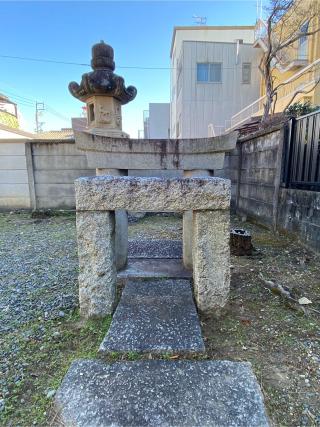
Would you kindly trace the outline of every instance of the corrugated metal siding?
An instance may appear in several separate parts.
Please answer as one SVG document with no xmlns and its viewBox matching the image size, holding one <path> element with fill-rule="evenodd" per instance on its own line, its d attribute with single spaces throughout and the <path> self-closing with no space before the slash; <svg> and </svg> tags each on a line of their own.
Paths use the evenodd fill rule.
<svg viewBox="0 0 320 427">
<path fill-rule="evenodd" d="M 183 84 L 181 98 L 176 103 L 176 121 L 181 112 L 182 124 L 182 132 L 181 137 L 208 137 L 208 125 L 212 123 L 216 129 L 224 130 L 225 124 L 234 114 L 259 97 L 259 87 L 260 77 L 258 68 L 259 56 L 259 50 L 254 48 L 250 45 L 240 45 L 238 59 L 236 53 L 236 43 L 227 43 L 184 41 L 183 46 Z M 197 83 L 197 72 L 196 68 L 198 62 L 222 62 L 222 83 Z M 252 63 L 251 84 L 242 84 L 242 62 Z"/>
</svg>

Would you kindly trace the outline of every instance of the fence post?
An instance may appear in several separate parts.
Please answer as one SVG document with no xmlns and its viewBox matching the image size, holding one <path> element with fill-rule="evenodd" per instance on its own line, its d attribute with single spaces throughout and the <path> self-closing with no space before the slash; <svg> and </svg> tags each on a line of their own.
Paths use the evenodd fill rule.
<svg viewBox="0 0 320 427">
<path fill-rule="evenodd" d="M 285 151 L 284 149 L 283 170 L 283 176 L 282 181 L 285 187 L 286 188 L 290 187 L 289 186 L 291 175 L 292 144 L 293 138 L 294 137 L 296 120 L 293 118 L 291 118 L 286 127 L 286 129 L 284 137 L 285 139 L 284 143 Z"/>
<path fill-rule="evenodd" d="M 27 169 L 28 179 L 29 190 L 30 204 L 30 208 L 34 210 L 37 210 L 36 197 L 35 187 L 34 172 L 33 153 L 32 146 L 30 141 L 29 141 L 25 143 L 25 152 Z"/>
</svg>

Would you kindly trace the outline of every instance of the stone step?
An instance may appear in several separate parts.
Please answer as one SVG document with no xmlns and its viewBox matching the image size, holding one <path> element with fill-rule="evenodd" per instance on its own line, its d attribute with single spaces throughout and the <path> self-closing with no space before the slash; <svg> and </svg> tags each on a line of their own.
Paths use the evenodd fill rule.
<svg viewBox="0 0 320 427">
<path fill-rule="evenodd" d="M 73 363 L 56 394 L 54 403 L 56 414 L 62 425 L 69 426 L 111 427 L 134 426 L 172 426 L 264 427 L 269 425 L 263 402 L 263 397 L 249 363 L 224 361 L 177 361 L 149 360 L 130 362 L 119 362 L 112 364 L 106 364 L 101 361 L 87 360 L 78 360 Z"/>
<path fill-rule="evenodd" d="M 164 239 L 133 239 L 128 241 L 128 258 L 159 258 L 178 259 L 182 259 L 182 240 Z"/>
<path fill-rule="evenodd" d="M 153 259 L 139 258 L 137 259 L 133 258 L 129 258 L 127 266 L 124 270 L 120 270 L 117 274 L 119 278 L 179 278 L 186 279 L 192 277 L 192 272 L 184 268 L 183 264 L 181 259 L 167 259 L 163 258 Z"/>
<path fill-rule="evenodd" d="M 99 349 L 100 354 L 112 352 L 132 352 L 160 354 L 165 353 L 183 354 L 196 353 L 203 353 L 205 349 L 197 313 L 192 294 L 190 280 L 146 280 L 144 281 L 129 281 L 124 289 L 118 306 L 115 312 L 110 328 Z"/>
</svg>

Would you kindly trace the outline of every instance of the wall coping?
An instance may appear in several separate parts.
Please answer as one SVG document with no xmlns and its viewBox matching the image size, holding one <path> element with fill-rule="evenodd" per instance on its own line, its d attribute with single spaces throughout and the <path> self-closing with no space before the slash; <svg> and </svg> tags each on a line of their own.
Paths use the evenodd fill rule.
<svg viewBox="0 0 320 427">
<path fill-rule="evenodd" d="M 28 140 L 28 142 L 29 142 L 33 145 L 39 144 L 39 145 L 43 144 L 43 145 L 47 144 L 48 145 L 52 145 L 65 143 L 70 144 L 75 144 L 75 139 L 73 138 L 70 138 L 66 139 L 36 139 Z"/>
<path fill-rule="evenodd" d="M 242 143 L 251 140 L 256 139 L 263 136 L 279 131 L 280 131 L 285 127 L 286 123 L 282 123 L 264 129 L 260 129 L 256 131 L 251 134 L 243 136 L 238 138 L 238 142 Z"/>
</svg>

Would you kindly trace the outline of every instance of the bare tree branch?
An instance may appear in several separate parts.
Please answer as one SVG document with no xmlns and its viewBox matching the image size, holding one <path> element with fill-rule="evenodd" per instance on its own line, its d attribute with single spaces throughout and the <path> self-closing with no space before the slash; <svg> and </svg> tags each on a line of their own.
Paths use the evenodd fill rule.
<svg viewBox="0 0 320 427">
<path fill-rule="evenodd" d="M 297 51 L 300 40 L 307 40 L 320 32 L 319 7 L 320 1 L 314 2 L 310 0 L 270 0 L 268 11 L 268 17 L 265 24 L 266 30 L 266 34 L 263 41 L 267 47 L 261 58 L 260 63 L 258 67 L 262 75 L 264 83 L 266 96 L 264 106 L 264 111 L 262 121 L 266 121 L 269 114 L 274 114 L 276 110 L 276 104 L 279 98 L 279 89 L 288 84 L 288 82 L 281 82 L 277 84 L 273 71 L 275 67 L 284 64 L 288 64 L 293 58 L 293 53 Z M 288 106 L 292 102 L 299 93 L 310 93 L 319 82 L 318 80 L 314 87 L 307 91 L 297 90 L 292 97 Z M 291 84 L 296 81 L 305 74 L 301 73 L 290 81 Z M 314 72 L 314 68 L 306 70 L 306 74 Z"/>
<path fill-rule="evenodd" d="M 292 97 L 289 102 L 286 106 L 285 109 L 287 109 L 299 93 L 300 94 L 307 94 L 314 90 L 316 86 L 320 83 L 320 77 L 315 83 L 313 87 L 307 91 L 301 90 L 296 91 L 294 95 Z"/>
</svg>

